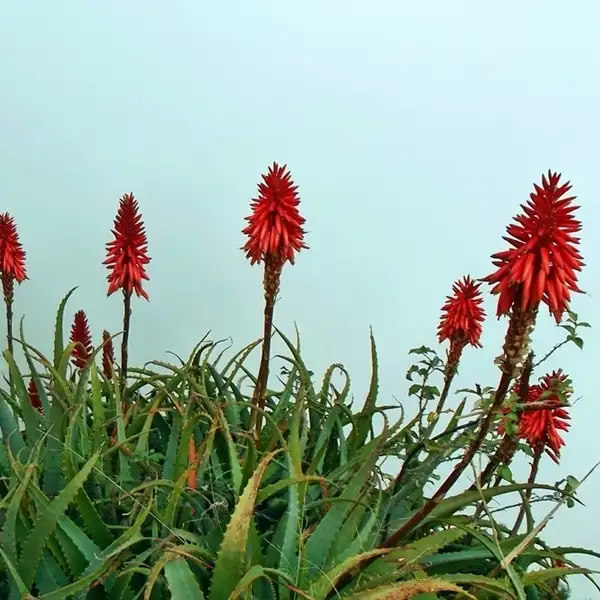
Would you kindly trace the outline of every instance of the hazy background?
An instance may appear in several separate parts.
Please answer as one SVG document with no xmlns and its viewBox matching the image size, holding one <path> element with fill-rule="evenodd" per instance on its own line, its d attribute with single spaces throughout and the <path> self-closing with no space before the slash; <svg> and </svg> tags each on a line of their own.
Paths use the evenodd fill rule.
<svg viewBox="0 0 600 600">
<path fill-rule="evenodd" d="M 571 180 L 582 204 L 584 271 L 580 282 L 589 295 L 577 297 L 572 307 L 595 325 L 597 312 L 600 268 L 600 210 L 597 203 L 600 126 L 600 38 L 597 33 L 600 10 L 594 2 L 507 1 L 497 7 L 474 1 L 306 1 L 298 2 L 106 1 L 4 2 L 0 3 L 0 210 L 14 214 L 26 250 L 30 280 L 16 291 L 16 313 L 25 313 L 29 341 L 49 351 L 56 305 L 70 287 L 80 285 L 69 307 L 69 320 L 78 308 L 86 309 L 97 341 L 103 328 L 119 331 L 122 305 L 117 297 L 106 300 L 104 249 L 120 195 L 132 190 L 140 201 L 149 237 L 151 302 L 134 301 L 132 353 L 134 362 L 165 357 L 168 349 L 185 355 L 210 328 L 215 339 L 231 336 L 238 349 L 261 334 L 262 280 L 260 269 L 249 267 L 241 250 L 243 221 L 261 175 L 272 161 L 287 162 L 300 189 L 311 249 L 299 255 L 296 267 L 285 270 L 275 322 L 289 334 L 298 323 L 308 364 L 319 373 L 331 362 L 343 362 L 351 372 L 357 401 L 361 403 L 369 378 L 368 329 L 372 324 L 380 352 L 382 404 L 404 396 L 409 348 L 434 343 L 439 309 L 454 280 L 468 273 L 480 278 L 491 270 L 489 254 L 504 248 L 504 228 L 545 170 L 552 168 Z M 570 473 L 580 478 L 599 457 L 596 389 L 600 338 L 588 329 L 584 353 L 570 346 L 547 365 L 571 373 L 581 400 L 572 410 L 573 423 L 560 469 L 545 460 L 541 476 L 552 482 Z M 587 508 L 564 509 L 545 534 L 554 544 L 598 546 L 600 474 L 580 491 Z M 488 297 L 483 351 L 466 350 L 460 384 L 496 384 L 498 376 L 491 360 L 498 355 L 506 323 L 495 321 L 495 301 Z M 544 311 L 534 338 L 539 355 L 563 338 Z M 574 585 L 574 599 L 597 594 L 583 581 Z"/>
</svg>

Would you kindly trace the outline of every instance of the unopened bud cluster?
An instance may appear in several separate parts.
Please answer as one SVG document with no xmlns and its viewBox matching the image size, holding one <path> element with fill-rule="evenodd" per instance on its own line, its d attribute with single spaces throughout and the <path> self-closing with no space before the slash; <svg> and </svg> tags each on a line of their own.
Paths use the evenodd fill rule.
<svg viewBox="0 0 600 600">
<path fill-rule="evenodd" d="M 512 311 L 503 349 L 503 355 L 497 359 L 497 363 L 502 371 L 514 377 L 519 375 L 524 365 L 528 355 L 531 342 L 531 335 L 533 331 L 537 314 L 537 307 L 523 311 L 517 306 L 513 306 Z"/>
</svg>

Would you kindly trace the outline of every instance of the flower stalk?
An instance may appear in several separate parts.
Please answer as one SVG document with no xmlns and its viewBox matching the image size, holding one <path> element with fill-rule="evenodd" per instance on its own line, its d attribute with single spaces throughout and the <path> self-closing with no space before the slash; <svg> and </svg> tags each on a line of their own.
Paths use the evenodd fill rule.
<svg viewBox="0 0 600 600">
<path fill-rule="evenodd" d="M 5 305 L 7 347 L 10 353 L 14 355 L 13 328 L 13 317 L 14 285 L 15 281 L 20 284 L 27 278 L 25 264 L 26 255 L 19 237 L 13 217 L 3 212 L 0 216 L 0 275 Z"/>
<path fill-rule="evenodd" d="M 139 297 L 149 300 L 149 296 L 143 287 L 143 280 L 149 280 L 145 267 L 150 261 L 147 248 L 147 237 L 137 201 L 131 193 L 122 196 L 112 232 L 114 239 L 106 244 L 107 257 L 104 263 L 109 271 L 107 278 L 108 282 L 108 297 L 120 289 L 123 293 L 123 336 L 121 344 L 121 355 L 120 388 L 122 401 L 126 404 L 128 352 L 131 312 L 131 299 L 133 291 Z"/>
<path fill-rule="evenodd" d="M 437 416 L 439 416 L 445 404 L 453 380 L 458 371 L 458 367 L 463 352 L 467 345 L 479 348 L 483 347 L 480 341 L 482 330 L 482 326 L 485 319 L 485 313 L 482 307 L 483 301 L 480 289 L 480 284 L 476 284 L 470 277 L 466 276 L 454 283 L 452 288 L 453 294 L 447 297 L 441 311 L 442 313 L 438 329 L 439 342 L 449 341 L 450 345 L 447 351 L 447 357 L 444 375 L 444 386 L 435 411 Z"/>
<path fill-rule="evenodd" d="M 254 430 L 256 440 L 260 437 L 262 411 L 266 403 L 274 309 L 280 286 L 280 280 L 283 267 L 287 261 L 294 265 L 296 253 L 307 247 L 304 241 L 305 232 L 303 228 L 305 220 L 297 209 L 300 201 L 297 189 L 286 166 L 273 163 L 258 185 L 258 195 L 251 203 L 252 214 L 246 218 L 248 224 L 241 232 L 248 237 L 242 249 L 252 265 L 264 263 L 264 273 L 263 282 L 265 302 L 263 326 L 263 336 L 259 371 L 252 399 L 252 406 L 249 429 Z"/>
</svg>

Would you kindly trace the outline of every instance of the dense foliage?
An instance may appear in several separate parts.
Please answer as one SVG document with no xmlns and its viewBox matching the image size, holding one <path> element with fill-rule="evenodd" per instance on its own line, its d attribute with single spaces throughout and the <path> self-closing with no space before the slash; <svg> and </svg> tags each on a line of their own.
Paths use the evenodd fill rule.
<svg viewBox="0 0 600 600">
<path fill-rule="evenodd" d="M 576 292 L 571 266 L 579 260 L 572 250 L 574 226 L 556 175 L 551 174 L 538 190 L 537 220 L 562 217 L 568 230 L 536 245 L 520 229 L 508 233 L 527 246 L 524 254 L 499 254 L 499 271 L 489 278 L 500 294 L 499 314 L 508 313 L 507 338 L 498 361 L 500 380 L 497 386 L 462 390 L 458 408 L 445 407 L 465 348 L 478 345 L 484 318 L 479 284 L 468 277 L 457 282 L 443 309 L 438 335 L 449 346 L 445 359 L 428 346 L 410 350 L 416 362 L 408 371 L 410 404 L 420 407 L 415 417 L 405 417 L 402 405 L 383 405 L 378 397 L 378 360 L 375 339 L 371 335 L 371 384 L 361 408 L 352 399 L 349 373 L 337 363 L 318 378 L 304 362 L 298 335 L 292 340 L 272 326 L 281 270 L 305 246 L 296 187 L 285 169 L 275 165 L 264 178 L 249 221 L 245 250 L 252 262 L 265 263 L 265 336 L 229 358 L 219 344 L 204 339 L 185 359 L 172 364 L 157 361 L 138 369 L 127 364 L 132 294 L 149 298 L 142 285 L 149 261 L 145 234 L 134 195 L 123 196 L 108 249 L 109 293 L 123 291 L 124 324 L 119 365 L 114 357 L 113 336 L 104 331 L 96 348 L 83 311 L 76 312 L 68 341 L 64 338 L 64 315 L 73 289 L 58 308 L 52 352 L 45 354 L 27 344 L 22 326 L 13 334 L 14 282 L 25 282 L 24 255 L 12 219 L 5 214 L 0 223 L 0 267 L 7 310 L 8 347 L 4 354 L 11 375 L 0 390 L 0 520 L 0 599 L 165 600 L 250 598 L 276 600 L 347 598 L 355 600 L 471 598 L 535 600 L 567 597 L 566 577 L 593 573 L 574 562 L 577 554 L 600 557 L 590 549 L 548 546 L 541 535 L 551 513 L 537 523 L 530 508 L 535 501 L 574 506 L 580 482 L 570 476 L 553 486 L 537 481 L 538 464 L 547 457 L 559 462 L 572 386 L 564 372 L 541 373 L 528 340 L 542 302 L 566 331 L 566 341 L 582 346 L 581 329 L 589 326 L 570 311 L 564 285 Z M 532 457 L 528 482 L 516 482 L 509 466 L 516 453 Z M 271 335 L 278 335 L 288 352 L 275 365 L 270 353 Z M 263 351 L 257 376 L 247 364 L 254 349 Z M 509 522 L 503 507 L 516 502 L 518 515 Z M 386 469 L 392 456 L 401 468 L 391 475 Z M 475 472 L 473 457 L 483 457 L 485 469 Z"/>
</svg>

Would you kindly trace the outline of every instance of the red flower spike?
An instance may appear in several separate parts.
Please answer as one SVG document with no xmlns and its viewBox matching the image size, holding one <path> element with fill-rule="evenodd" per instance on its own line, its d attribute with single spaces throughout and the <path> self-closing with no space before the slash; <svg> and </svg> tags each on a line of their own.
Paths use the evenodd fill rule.
<svg viewBox="0 0 600 600">
<path fill-rule="evenodd" d="M 519 427 L 521 437 L 526 439 L 532 449 L 543 447 L 552 460 L 558 464 L 560 459 L 560 450 L 566 444 L 558 431 L 568 431 L 570 427 L 569 422 L 570 418 L 563 401 L 560 397 L 562 388 L 569 379 L 559 370 L 543 377 L 536 391 L 537 400 L 541 405 L 525 409 L 521 415 Z M 566 399 L 570 394 L 572 390 L 566 390 L 561 393 Z"/>
<path fill-rule="evenodd" d="M 151 260 L 147 253 L 147 238 L 143 222 L 138 210 L 138 203 L 132 194 L 125 194 L 120 200 L 119 210 L 115 219 L 113 233 L 115 239 L 106 244 L 107 257 L 103 264 L 107 266 L 110 272 L 107 278 L 108 282 L 108 296 L 121 289 L 130 294 L 134 291 L 138 297 L 143 297 L 149 301 L 149 296 L 142 286 L 142 280 L 149 280 L 145 267 Z"/>
<path fill-rule="evenodd" d="M 447 297 L 446 301 L 442 308 L 442 315 L 438 328 L 438 335 L 440 343 L 446 340 L 458 339 L 463 340 L 475 347 L 481 347 L 480 339 L 482 332 L 482 324 L 485 318 L 485 313 L 482 307 L 483 302 L 480 290 L 480 284 L 477 284 L 467 275 L 462 279 L 453 284 L 453 295 Z"/>
<path fill-rule="evenodd" d="M 560 450 L 566 444 L 558 431 L 568 431 L 570 427 L 569 421 L 570 417 L 561 396 L 566 400 L 571 393 L 570 389 L 565 387 L 569 378 L 559 370 L 544 376 L 538 385 L 530 385 L 528 397 L 522 400 L 523 404 L 519 417 L 519 437 L 526 440 L 530 447 L 535 451 L 545 450 L 552 460 L 558 464 L 560 459 Z M 502 435 L 506 432 L 503 422 L 498 428 L 498 432 Z M 519 384 L 514 387 L 515 394 L 519 395 Z M 505 414 L 511 409 L 505 409 Z"/>
<path fill-rule="evenodd" d="M 581 292 L 577 282 L 577 273 L 585 265 L 577 248 L 580 238 L 573 235 L 581 230 L 581 222 L 572 215 L 579 207 L 572 204 L 576 196 L 564 197 L 571 188 L 569 181 L 559 186 L 560 174 L 549 171 L 547 177 L 542 175 L 542 186 L 534 185 L 535 190 L 526 204 L 521 205 L 524 213 L 516 216 L 513 223 L 507 227 L 508 236 L 504 237 L 512 248 L 493 255 L 493 263 L 498 269 L 482 280 L 494 285 L 492 294 L 499 295 L 497 311 L 497 316 L 506 315 L 517 302 L 523 311 L 535 307 L 543 301 L 558 323 L 569 306 L 571 292 Z"/>
<path fill-rule="evenodd" d="M 249 238 L 242 249 L 252 264 L 259 263 L 269 255 L 280 259 L 282 264 L 287 261 L 294 265 L 295 253 L 308 248 L 304 242 L 305 232 L 303 228 L 305 220 L 299 213 L 298 206 L 300 201 L 296 186 L 292 181 L 290 172 L 286 170 L 286 165 L 280 167 L 277 163 L 273 163 L 267 174 L 262 176 L 263 181 L 258 185 L 258 197 L 252 200 L 251 206 L 252 214 L 244 219 L 250 223 L 241 232 Z"/>
<path fill-rule="evenodd" d="M 40 399 L 38 390 L 34 380 L 30 379 L 27 390 L 29 399 L 31 404 L 40 414 L 44 413 L 42 404 Z"/>
<path fill-rule="evenodd" d="M 108 378 L 112 378 L 113 373 L 114 355 L 114 347 L 112 339 L 108 331 L 104 330 L 102 336 L 103 334 L 102 362 L 102 367 L 104 375 Z"/>
<path fill-rule="evenodd" d="M 20 242 L 14 219 L 7 212 L 0 215 L 0 271 L 3 277 L 8 279 L 15 280 L 19 283 L 23 282 L 27 278 L 25 264 L 25 252 Z"/>
<path fill-rule="evenodd" d="M 71 330 L 70 340 L 76 344 L 71 357 L 74 365 L 80 369 L 85 368 L 93 352 L 91 336 L 87 318 L 84 311 L 80 310 L 75 315 Z"/>
</svg>

